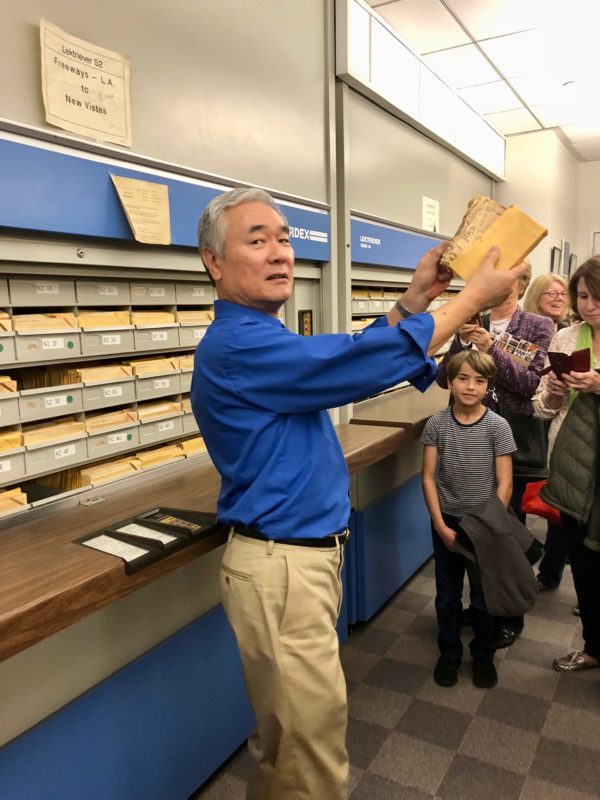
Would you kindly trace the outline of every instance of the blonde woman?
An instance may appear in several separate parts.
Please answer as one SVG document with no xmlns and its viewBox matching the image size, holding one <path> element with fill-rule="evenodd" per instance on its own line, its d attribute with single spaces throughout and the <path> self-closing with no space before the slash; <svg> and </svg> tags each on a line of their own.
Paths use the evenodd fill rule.
<svg viewBox="0 0 600 800">
<path fill-rule="evenodd" d="M 552 274 L 545 274 L 537 277 L 530 285 L 525 296 L 523 304 L 523 310 L 532 313 L 547 317 L 553 321 L 555 331 L 568 325 L 569 305 L 569 296 L 567 280 L 561 276 Z"/>
</svg>

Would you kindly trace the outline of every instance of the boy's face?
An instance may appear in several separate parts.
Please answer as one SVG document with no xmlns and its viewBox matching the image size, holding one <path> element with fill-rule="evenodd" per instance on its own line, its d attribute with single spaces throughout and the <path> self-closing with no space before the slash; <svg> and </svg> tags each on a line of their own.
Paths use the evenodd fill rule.
<svg viewBox="0 0 600 800">
<path fill-rule="evenodd" d="M 478 373 L 466 363 L 463 363 L 460 368 L 455 378 L 450 383 L 450 389 L 455 401 L 461 403 L 462 405 L 471 407 L 481 403 L 486 394 L 488 387 L 488 379 Z"/>
</svg>

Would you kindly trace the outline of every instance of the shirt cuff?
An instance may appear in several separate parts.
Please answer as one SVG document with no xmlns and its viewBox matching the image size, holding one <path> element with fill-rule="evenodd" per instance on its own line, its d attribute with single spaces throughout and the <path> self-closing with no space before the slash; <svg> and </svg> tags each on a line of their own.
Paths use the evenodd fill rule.
<svg viewBox="0 0 600 800">
<path fill-rule="evenodd" d="M 433 382 L 438 371 L 438 367 L 434 359 L 428 356 L 427 352 L 434 330 L 434 320 L 430 314 L 425 312 L 416 314 L 398 323 L 398 327 L 411 338 L 423 356 L 423 363 L 421 371 L 413 378 L 407 380 L 420 391 L 424 392 Z"/>
</svg>

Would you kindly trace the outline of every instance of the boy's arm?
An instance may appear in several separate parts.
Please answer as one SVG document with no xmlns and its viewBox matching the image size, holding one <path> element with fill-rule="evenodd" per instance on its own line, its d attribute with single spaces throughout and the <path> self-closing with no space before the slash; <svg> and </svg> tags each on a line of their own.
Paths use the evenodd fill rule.
<svg viewBox="0 0 600 800">
<path fill-rule="evenodd" d="M 497 489 L 496 494 L 507 508 L 511 498 L 513 487 L 513 466 L 511 453 L 495 457 L 495 468 L 497 484 Z"/>
<path fill-rule="evenodd" d="M 422 474 L 422 484 L 425 501 L 432 520 L 433 527 L 442 540 L 447 549 L 452 550 L 456 539 L 456 532 L 445 524 L 443 518 L 439 502 L 436 481 L 437 455 L 437 449 L 435 446 L 425 445 L 423 451 Z"/>
</svg>

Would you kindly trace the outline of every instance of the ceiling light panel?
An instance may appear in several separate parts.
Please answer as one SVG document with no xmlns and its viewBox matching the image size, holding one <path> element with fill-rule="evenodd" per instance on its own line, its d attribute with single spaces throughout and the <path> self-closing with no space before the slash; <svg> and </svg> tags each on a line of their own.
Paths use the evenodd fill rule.
<svg viewBox="0 0 600 800">
<path fill-rule="evenodd" d="M 375 8 L 376 12 L 382 16 L 401 36 L 419 54 L 435 51 L 470 43 L 470 39 L 459 25 L 438 0 L 402 0 Z"/>
<path fill-rule="evenodd" d="M 461 20 L 470 33 L 476 40 L 504 35 L 540 26 L 547 17 L 550 5 L 557 4 L 557 0 L 487 0 L 483 2 L 474 2 L 474 0 L 447 0 L 447 4 Z"/>
<path fill-rule="evenodd" d="M 485 115 L 485 119 L 504 135 L 508 135 L 536 130 L 540 130 L 541 126 L 535 119 L 530 112 L 523 108 L 513 110 Z"/>
<path fill-rule="evenodd" d="M 423 56 L 423 60 L 446 84 L 455 89 L 494 81 L 498 79 L 498 74 L 474 44 L 439 51 Z"/>
<path fill-rule="evenodd" d="M 481 115 L 515 109 L 524 106 L 515 94 L 510 88 L 505 81 L 496 81 L 481 85 L 468 87 L 458 90 L 458 93 L 469 106 Z"/>
<path fill-rule="evenodd" d="M 392 33 L 374 18 L 371 23 L 371 85 L 388 100 L 414 118 L 418 116 L 419 76 L 420 64 L 418 58 Z"/>
</svg>

